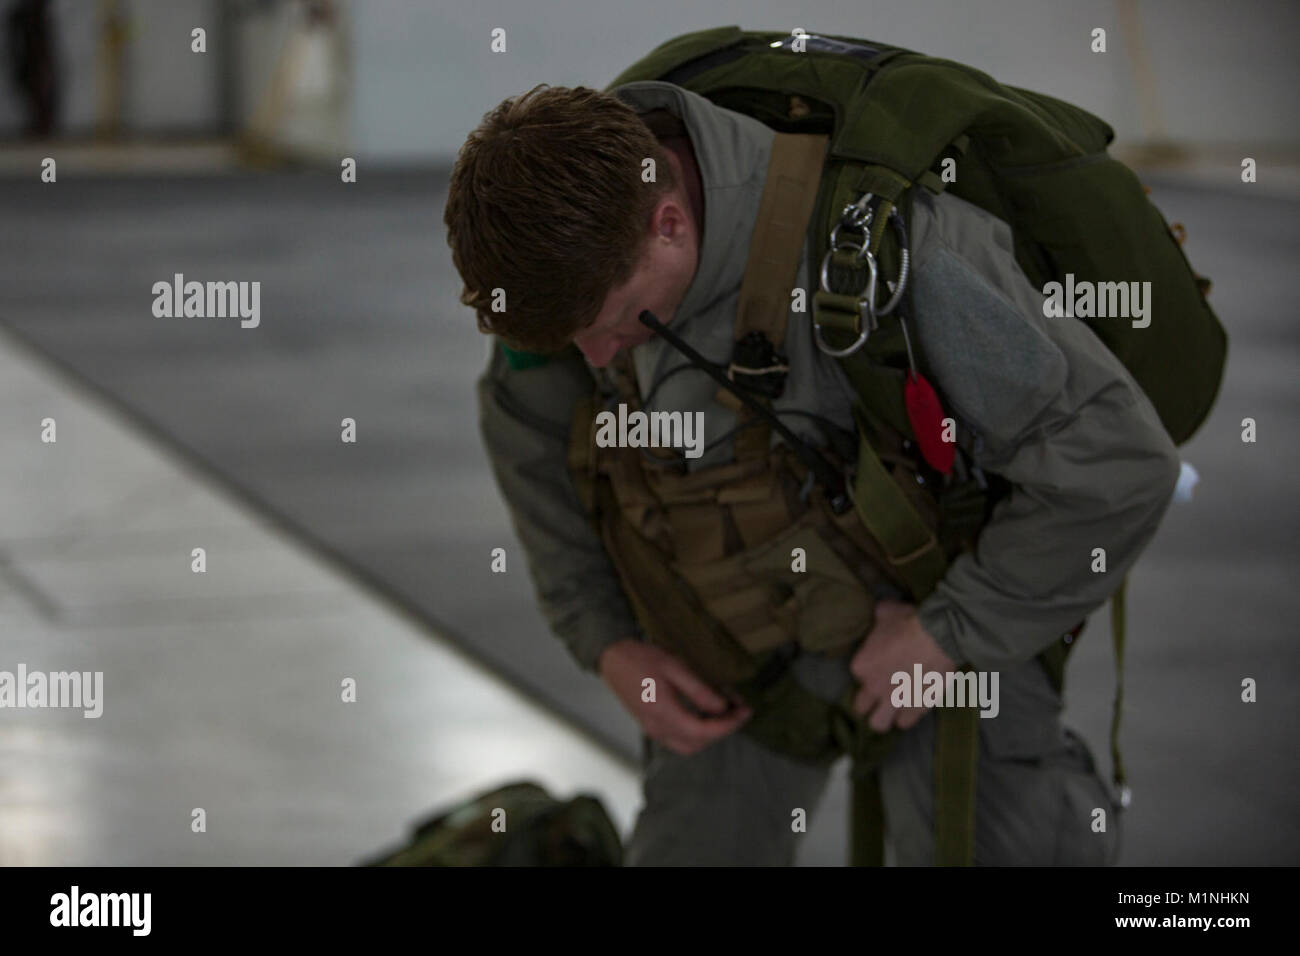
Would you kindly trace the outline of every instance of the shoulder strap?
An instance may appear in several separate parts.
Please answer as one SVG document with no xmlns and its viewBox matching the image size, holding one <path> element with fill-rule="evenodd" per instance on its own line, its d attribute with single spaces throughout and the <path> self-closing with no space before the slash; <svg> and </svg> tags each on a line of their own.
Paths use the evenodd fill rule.
<svg viewBox="0 0 1300 956">
<path fill-rule="evenodd" d="M 779 351 L 785 338 L 791 291 L 796 281 L 801 255 L 820 185 L 828 138 L 823 134 L 775 134 L 740 292 L 735 327 L 736 343 L 757 332 Z M 749 425 L 757 416 L 748 408 L 738 407 L 738 424 L 742 426 L 735 439 L 735 461 L 767 456 L 770 444 L 770 427 L 765 423 Z M 760 369 L 743 369 L 732 362 L 731 377 L 783 371 L 784 362 Z M 730 405 L 732 401 L 723 389 L 719 396 Z"/>
<path fill-rule="evenodd" d="M 797 275 L 800 258 L 821 179 L 828 140 L 828 136 L 776 133 L 740 291 L 735 331 L 737 341 L 752 331 L 764 332 L 778 348 L 784 340 L 792 288 Z"/>
</svg>

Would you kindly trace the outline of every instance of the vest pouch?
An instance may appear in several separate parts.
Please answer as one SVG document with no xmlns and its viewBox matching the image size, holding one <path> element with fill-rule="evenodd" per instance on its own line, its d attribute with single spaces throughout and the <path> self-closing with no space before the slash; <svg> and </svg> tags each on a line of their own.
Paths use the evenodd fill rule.
<svg viewBox="0 0 1300 956">
<path fill-rule="evenodd" d="M 832 654 L 846 652 L 868 633 L 874 620 L 874 601 L 868 583 L 847 564 L 826 539 L 821 529 L 825 519 L 814 506 L 785 530 L 762 542 L 719 560 L 697 563 L 675 562 L 674 570 L 691 585 L 705 610 L 723 625 L 734 640 L 752 654 L 761 655 L 792 640 L 807 652 Z"/>
<path fill-rule="evenodd" d="M 728 689 L 754 678 L 762 664 L 737 644 L 701 607 L 691 587 L 672 571 L 665 556 L 633 527 L 617 504 L 614 493 L 607 480 L 595 483 L 595 496 L 602 538 L 635 614 L 647 640 L 684 661 L 691 671 L 717 689 Z"/>
</svg>

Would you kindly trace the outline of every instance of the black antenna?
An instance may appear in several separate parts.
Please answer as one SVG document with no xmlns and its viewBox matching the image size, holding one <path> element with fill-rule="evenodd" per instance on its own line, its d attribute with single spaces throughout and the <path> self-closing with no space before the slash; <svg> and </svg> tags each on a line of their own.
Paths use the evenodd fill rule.
<svg viewBox="0 0 1300 956">
<path fill-rule="evenodd" d="M 843 478 L 831 463 L 801 439 L 773 413 L 761 403 L 737 387 L 734 382 L 691 346 L 670 330 L 650 310 L 642 310 L 638 319 L 645 325 L 664 337 L 670 344 L 767 422 L 782 436 L 802 463 L 813 473 L 825 491 L 829 505 L 835 514 L 843 514 L 851 505 Z"/>
</svg>

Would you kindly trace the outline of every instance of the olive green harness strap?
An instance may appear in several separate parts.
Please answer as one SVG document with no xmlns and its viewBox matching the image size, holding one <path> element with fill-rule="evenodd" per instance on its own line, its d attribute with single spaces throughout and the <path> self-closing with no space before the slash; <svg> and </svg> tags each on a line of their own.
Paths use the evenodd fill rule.
<svg viewBox="0 0 1300 956">
<path fill-rule="evenodd" d="M 1116 692 L 1113 706 L 1110 743 L 1113 771 L 1113 778 L 1122 804 L 1126 804 L 1128 800 L 1126 781 L 1119 745 L 1119 732 L 1123 695 L 1123 658 L 1125 639 L 1125 624 L 1126 608 L 1125 603 L 1127 576 L 1120 583 L 1120 587 L 1111 596 L 1111 616 L 1112 638 L 1116 669 Z"/>
<path fill-rule="evenodd" d="M 978 729 L 979 711 L 971 706 L 935 709 L 935 750 L 934 755 L 935 789 L 934 832 L 935 864 L 939 866 L 971 866 L 974 855 L 976 772 L 978 755 Z"/>
<path fill-rule="evenodd" d="M 867 440 L 860 437 L 856 473 L 851 487 L 853 504 L 863 524 L 884 550 L 890 563 L 906 583 L 914 599 L 918 602 L 931 591 L 946 571 L 946 560 L 935 536 L 885 468 Z M 872 431 L 861 408 L 855 405 L 854 412 L 860 435 L 870 435 Z"/>
<path fill-rule="evenodd" d="M 864 775 L 851 776 L 850 826 L 851 840 L 850 865 L 856 867 L 884 866 L 884 812 L 878 768 Z"/>
<path fill-rule="evenodd" d="M 857 468 L 852 487 L 853 504 L 865 526 L 883 549 L 918 604 L 928 595 L 946 571 L 946 559 L 935 537 L 863 436 L 872 434 L 862 408 L 854 407 L 860 434 Z M 935 865 L 960 866 L 973 864 L 975 813 L 976 772 L 978 756 L 978 711 L 970 706 L 935 709 L 934 792 Z M 854 777 L 851 822 L 854 865 L 883 865 L 883 804 L 879 789 L 879 772 L 875 771 Z"/>
<path fill-rule="evenodd" d="M 885 551 L 887 557 L 918 603 L 931 592 L 946 571 L 946 560 L 936 538 L 883 465 L 865 437 L 860 437 L 856 474 L 852 486 L 853 504 L 864 525 Z M 936 708 L 934 766 L 935 777 L 934 830 L 936 866 L 970 865 L 973 861 L 976 769 L 978 752 L 978 712 L 974 707 Z M 883 810 L 878 769 L 853 778 L 852 817 L 852 865 L 883 865 Z M 860 408 L 854 408 L 861 436 L 872 433 Z"/>
<path fill-rule="evenodd" d="M 934 864 L 938 866 L 971 866 L 974 859 L 975 801 L 978 758 L 978 709 L 971 707 L 937 708 L 931 712 L 935 721 L 934 770 Z M 851 843 L 850 866 L 882 866 L 884 862 L 884 814 L 879 766 L 852 774 L 850 823 Z"/>
</svg>

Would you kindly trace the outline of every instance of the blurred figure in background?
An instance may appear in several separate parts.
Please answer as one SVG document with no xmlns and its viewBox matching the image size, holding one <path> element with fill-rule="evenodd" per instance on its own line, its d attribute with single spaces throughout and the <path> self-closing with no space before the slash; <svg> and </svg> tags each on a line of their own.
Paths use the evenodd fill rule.
<svg viewBox="0 0 1300 956">
<path fill-rule="evenodd" d="M 51 135 L 57 122 L 59 96 L 54 34 L 47 0 L 17 0 L 10 7 L 5 20 L 5 42 L 10 66 L 10 79 L 22 99 L 27 117 L 25 127 L 26 134 L 34 138 L 44 138 Z"/>
</svg>

